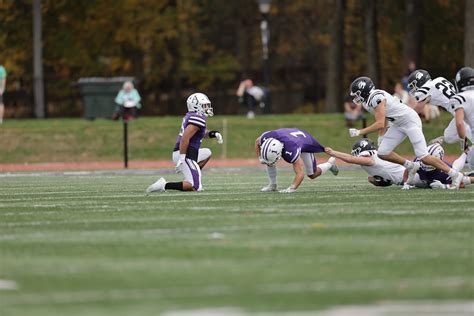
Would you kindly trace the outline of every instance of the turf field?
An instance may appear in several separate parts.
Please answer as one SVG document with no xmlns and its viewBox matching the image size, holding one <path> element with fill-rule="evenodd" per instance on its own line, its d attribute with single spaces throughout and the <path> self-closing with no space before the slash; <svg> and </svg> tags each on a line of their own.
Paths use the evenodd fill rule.
<svg viewBox="0 0 474 316">
<path fill-rule="evenodd" d="M 389 301 L 472 301 L 474 297 L 474 187 L 458 191 L 402 190 L 398 188 L 371 188 L 364 173 L 354 170 L 342 170 L 338 177 L 327 175 L 313 181 L 306 179 L 296 194 L 260 193 L 259 188 L 267 182 L 263 169 L 205 170 L 203 181 L 206 191 L 199 193 L 167 192 L 145 196 L 144 189 L 157 178 L 157 172 L 98 172 L 92 173 L 0 175 L 0 280 L 0 315 L 88 315 L 167 315 L 171 311 L 187 309 L 236 307 L 245 312 L 266 312 L 273 316 L 276 312 L 315 311 L 342 305 L 374 304 Z M 292 174 L 285 169 L 278 177 L 283 188 L 292 180 Z M 167 180 L 178 180 L 180 175 L 166 174 Z"/>
</svg>

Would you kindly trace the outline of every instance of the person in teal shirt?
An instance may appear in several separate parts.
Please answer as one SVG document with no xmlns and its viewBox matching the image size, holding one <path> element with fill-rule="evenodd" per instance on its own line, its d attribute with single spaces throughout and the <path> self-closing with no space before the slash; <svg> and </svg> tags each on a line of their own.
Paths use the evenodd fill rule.
<svg viewBox="0 0 474 316">
<path fill-rule="evenodd" d="M 133 119 L 137 117 L 137 110 L 141 108 L 141 103 L 140 105 L 141 98 L 138 92 L 134 87 L 133 83 L 131 81 L 127 81 L 123 84 L 123 88 L 120 90 L 115 99 L 115 103 L 117 104 L 117 111 L 113 115 L 112 119 L 116 120 L 121 117 L 125 120 Z"/>
<path fill-rule="evenodd" d="M 4 111 L 3 94 L 5 90 L 6 85 L 6 81 L 7 73 L 5 69 L 1 64 L 0 66 L 0 124 L 4 123 L 3 122 Z"/>
</svg>

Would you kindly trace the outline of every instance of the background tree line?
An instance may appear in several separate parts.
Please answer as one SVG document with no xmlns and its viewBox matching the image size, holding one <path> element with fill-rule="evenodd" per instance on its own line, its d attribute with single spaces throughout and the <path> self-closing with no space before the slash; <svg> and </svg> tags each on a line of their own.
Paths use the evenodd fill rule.
<svg viewBox="0 0 474 316">
<path fill-rule="evenodd" d="M 190 91 L 200 90 L 206 92 L 214 102 L 216 113 L 238 113 L 238 104 L 234 94 L 240 80 L 249 77 L 257 83 L 262 83 L 262 62 L 259 24 L 261 17 L 255 0 L 42 0 L 43 31 L 43 61 L 48 116 L 80 116 L 82 109 L 76 82 L 79 77 L 133 76 L 139 81 L 138 89 L 144 98 L 143 114 L 179 114 L 184 111 L 183 100 Z M 273 0 L 270 16 L 271 33 L 270 44 L 270 77 L 275 112 L 308 112 L 339 111 L 351 80 L 358 75 L 370 75 L 381 87 L 391 91 L 394 84 L 405 75 L 407 63 L 412 60 L 420 67 L 427 68 L 432 74 L 452 78 L 460 66 L 474 64 L 474 0 L 414 0 L 392 1 L 362 0 Z M 19 117 L 34 115 L 32 92 L 33 74 L 32 51 L 32 0 L 0 0 L 0 64 L 4 65 L 9 73 L 6 100 L 10 114 Z"/>
</svg>

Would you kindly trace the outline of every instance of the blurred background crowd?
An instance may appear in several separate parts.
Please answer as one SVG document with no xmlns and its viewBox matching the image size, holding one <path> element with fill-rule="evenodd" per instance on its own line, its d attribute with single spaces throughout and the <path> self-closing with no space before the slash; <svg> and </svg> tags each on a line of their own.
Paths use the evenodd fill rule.
<svg viewBox="0 0 474 316">
<path fill-rule="evenodd" d="M 433 77 L 442 76 L 451 79 L 459 68 L 465 65 L 474 66 L 474 0 L 410 0 L 388 1 L 366 0 L 275 0 L 271 1 L 241 0 L 73 0 L 2 0 L 0 5 L 0 64 L 6 69 L 7 83 L 4 95 L 5 117 L 78 117 L 83 115 L 79 79 L 86 77 L 133 77 L 133 83 L 140 95 L 140 115 L 177 115 L 186 111 L 184 99 L 194 91 L 203 91 L 211 98 L 216 114 L 295 113 L 345 112 L 348 125 L 360 115 L 347 98 L 349 83 L 358 75 L 369 75 L 377 86 L 410 102 L 406 94 L 404 78 L 415 68 L 426 68 Z M 44 93 L 44 106 L 39 109 L 35 96 Z M 40 37 L 41 57 L 34 44 Z M 253 93 L 261 97 L 255 101 L 248 98 Z"/>
</svg>

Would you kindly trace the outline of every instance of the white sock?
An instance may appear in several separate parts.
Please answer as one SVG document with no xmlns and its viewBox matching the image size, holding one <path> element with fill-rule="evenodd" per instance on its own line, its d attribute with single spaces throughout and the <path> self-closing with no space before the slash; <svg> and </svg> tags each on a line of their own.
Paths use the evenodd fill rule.
<svg viewBox="0 0 474 316">
<path fill-rule="evenodd" d="M 320 164 L 319 163 L 318 168 L 321 169 L 321 174 L 323 174 L 327 172 L 332 166 L 333 165 L 327 162 L 325 163 Z"/>
<path fill-rule="evenodd" d="M 414 162 L 407 160 L 406 160 L 403 165 L 406 169 L 412 169 L 414 166 Z"/>
<path fill-rule="evenodd" d="M 472 182 L 470 177 L 468 176 L 464 176 L 463 179 L 463 184 L 466 185 L 470 185 Z"/>
<path fill-rule="evenodd" d="M 454 161 L 452 167 L 454 170 L 461 171 L 464 167 L 466 160 L 467 154 L 465 153 L 463 153 L 459 158 Z"/>
<path fill-rule="evenodd" d="M 457 176 L 458 173 L 459 172 L 453 169 L 451 167 L 448 173 L 448 175 L 452 178 L 456 176 Z"/>
<path fill-rule="evenodd" d="M 276 185 L 277 183 L 277 170 L 276 166 L 267 166 L 267 172 L 269 179 L 271 185 Z"/>
</svg>

